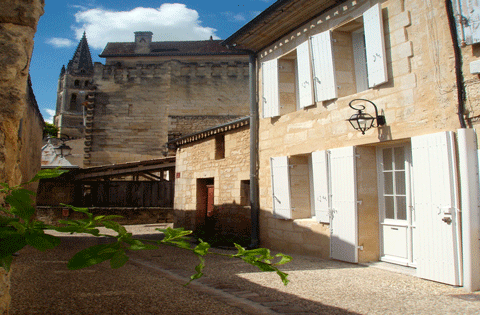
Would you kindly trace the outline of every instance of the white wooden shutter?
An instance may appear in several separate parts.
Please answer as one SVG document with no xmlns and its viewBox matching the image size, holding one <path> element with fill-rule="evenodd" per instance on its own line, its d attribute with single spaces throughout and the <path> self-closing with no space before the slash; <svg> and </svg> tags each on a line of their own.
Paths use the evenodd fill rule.
<svg viewBox="0 0 480 315">
<path fill-rule="evenodd" d="M 328 156 L 327 151 L 323 150 L 323 151 L 312 152 L 312 164 L 313 186 L 314 205 L 316 221 L 324 223 L 329 223 L 330 221 L 329 217 L 330 193 L 329 188 L 328 165 Z"/>
<path fill-rule="evenodd" d="M 278 77 L 278 59 L 274 59 L 262 63 L 262 69 L 263 99 L 262 105 L 263 115 L 264 118 L 279 116 L 279 100 Z"/>
<path fill-rule="evenodd" d="M 329 158 L 331 187 L 331 237 L 330 242 L 331 258 L 354 263 L 358 262 L 358 252 L 357 247 L 358 243 L 357 198 L 356 167 L 355 147 L 344 147 L 346 148 L 331 149 Z"/>
<path fill-rule="evenodd" d="M 365 12 L 363 16 L 365 36 L 366 53 L 368 76 L 368 84 L 370 88 L 379 85 L 388 81 L 385 47 L 384 39 L 383 24 L 381 4 L 376 4 Z"/>
<path fill-rule="evenodd" d="M 457 234 L 459 226 L 458 209 L 458 188 L 455 151 L 455 141 L 453 132 L 442 132 L 412 138 L 412 156 L 414 191 L 414 207 L 416 222 L 417 269 L 417 275 L 423 278 L 453 285 L 461 285 L 461 278 L 460 241 Z"/>
<path fill-rule="evenodd" d="M 352 33 L 352 42 L 354 55 L 354 60 L 355 78 L 357 93 L 364 91 L 368 89 L 368 76 L 366 60 L 365 47 L 365 35 L 363 31 L 361 32 L 356 32 Z"/>
<path fill-rule="evenodd" d="M 477 0 L 455 0 L 460 2 L 460 8 L 461 12 L 456 12 L 461 15 L 462 19 L 456 19 L 457 23 L 457 29 L 460 34 L 459 39 L 459 43 L 462 39 L 460 30 L 463 28 L 464 37 L 466 44 L 471 45 L 480 42 L 480 2 Z M 457 10 L 457 6 L 455 4 L 454 8 Z M 461 20 L 464 23 L 460 23 Z"/>
<path fill-rule="evenodd" d="M 298 78 L 299 102 L 299 107 L 302 108 L 309 106 L 313 104 L 313 99 L 312 84 L 311 73 L 310 58 L 308 40 L 297 47 L 297 64 Z"/>
<path fill-rule="evenodd" d="M 337 86 L 336 82 L 335 69 L 332 46 L 332 38 L 331 31 L 329 30 L 313 36 L 311 38 L 311 50 L 313 66 L 314 87 L 315 93 L 315 101 L 323 101 L 337 98 Z"/>
<path fill-rule="evenodd" d="M 290 187 L 289 172 L 288 157 L 284 156 L 280 157 L 272 157 L 271 160 L 272 191 L 273 199 L 273 212 L 275 217 L 285 219 L 291 219 L 292 217 L 290 194 Z"/>
</svg>

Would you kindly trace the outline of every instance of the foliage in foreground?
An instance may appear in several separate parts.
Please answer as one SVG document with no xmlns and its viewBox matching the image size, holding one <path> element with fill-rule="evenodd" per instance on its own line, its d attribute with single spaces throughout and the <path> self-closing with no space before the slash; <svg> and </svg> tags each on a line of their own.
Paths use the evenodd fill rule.
<svg viewBox="0 0 480 315">
<path fill-rule="evenodd" d="M 53 138 L 57 138 L 58 131 L 59 131 L 58 127 L 51 123 L 45 122 L 44 135 L 45 136 L 49 136 Z"/>
<path fill-rule="evenodd" d="M 190 277 L 190 281 L 203 277 L 203 270 L 205 266 L 205 256 L 210 255 L 220 255 L 235 259 L 240 259 L 247 263 L 257 267 L 262 271 L 276 272 L 284 284 L 288 284 L 287 274 L 279 270 L 278 266 L 289 262 L 292 258 L 288 255 L 280 254 L 272 256 L 269 249 L 263 248 L 248 250 L 235 243 L 237 254 L 223 254 L 210 251 L 210 244 L 201 240 L 198 245 L 191 245 L 188 238 L 192 231 L 180 229 L 155 229 L 164 234 L 164 238 L 160 240 L 143 240 L 133 237 L 132 233 L 128 233 L 124 226 L 112 220 L 121 216 L 95 216 L 89 212 L 87 208 L 79 208 L 67 205 L 71 210 L 85 214 L 85 218 L 78 220 L 59 220 L 64 225 L 60 227 L 48 225 L 34 218 L 35 209 L 31 197 L 34 193 L 21 187 L 39 179 L 54 178 L 60 176 L 64 171 L 57 169 L 41 170 L 31 181 L 14 187 L 1 183 L 0 193 L 4 194 L 7 207 L 0 207 L 0 239 L 0 266 L 9 271 L 13 258 L 13 254 L 28 245 L 42 251 L 52 249 L 60 244 L 61 238 L 44 233 L 48 230 L 53 230 L 64 233 L 86 233 L 98 237 L 112 237 L 113 243 L 95 245 L 80 251 L 71 258 L 67 265 L 69 269 L 74 270 L 91 266 L 108 260 L 112 268 L 122 267 L 129 259 L 127 252 L 141 250 L 154 250 L 166 245 L 176 247 L 190 251 L 199 258 L 199 263 L 195 268 L 196 273 Z M 99 227 L 104 227 L 115 232 L 115 236 L 100 233 Z"/>
</svg>

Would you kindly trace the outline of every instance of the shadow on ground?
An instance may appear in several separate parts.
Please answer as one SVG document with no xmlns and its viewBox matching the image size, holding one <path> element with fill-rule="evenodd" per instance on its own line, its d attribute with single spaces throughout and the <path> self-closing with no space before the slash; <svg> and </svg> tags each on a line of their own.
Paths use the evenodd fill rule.
<svg viewBox="0 0 480 315">
<path fill-rule="evenodd" d="M 220 256 L 208 257 L 204 278 L 195 286 L 184 286 L 189 276 L 193 274 L 198 258 L 186 251 L 167 246 L 151 251 L 132 252 L 130 262 L 120 269 L 112 270 L 107 263 L 76 271 L 71 271 L 66 268 L 67 261 L 78 251 L 89 246 L 106 242 L 106 238 L 98 239 L 91 237 L 62 237 L 62 244 L 54 251 L 40 252 L 30 248 L 23 249 L 15 259 L 11 284 L 12 301 L 10 314 L 232 314 L 292 313 L 297 314 L 357 314 L 340 308 L 301 298 L 294 294 L 256 284 L 241 276 L 250 273 L 256 275 L 259 271 L 254 267 L 239 261 Z M 199 286 L 215 289 L 223 294 L 223 299 L 207 290 L 198 290 Z M 154 240 L 162 238 L 161 234 L 147 234 L 139 236 L 145 239 Z M 276 275 L 271 274 L 264 281 L 281 281 Z M 295 268 L 293 264 L 283 270 Z M 232 251 L 219 250 L 220 254 Z M 250 307 L 244 307 L 241 303 L 250 304 Z M 145 267 L 145 262 L 155 267 Z M 231 296 L 231 301 L 225 297 Z M 172 277 L 167 274 L 177 275 Z"/>
</svg>

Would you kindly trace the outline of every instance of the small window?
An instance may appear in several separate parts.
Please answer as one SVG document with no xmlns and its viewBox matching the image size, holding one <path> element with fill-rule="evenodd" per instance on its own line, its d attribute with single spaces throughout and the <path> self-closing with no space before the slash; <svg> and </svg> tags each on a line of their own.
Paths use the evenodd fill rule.
<svg viewBox="0 0 480 315">
<path fill-rule="evenodd" d="M 89 83 L 88 79 L 86 82 L 85 80 L 84 87 L 88 87 Z"/>
<path fill-rule="evenodd" d="M 334 40 L 333 47 L 334 52 L 336 76 L 337 80 L 338 96 L 340 97 L 361 92 L 368 89 L 367 62 L 365 52 L 365 38 L 363 26 L 363 18 L 359 18 L 339 28 L 334 30 L 332 36 Z"/>
<path fill-rule="evenodd" d="M 358 93 L 382 84 L 388 81 L 381 4 L 376 4 L 365 12 L 361 17 L 330 30 L 315 35 L 310 38 L 311 43 L 315 96 L 317 102 L 329 100 Z"/>
<path fill-rule="evenodd" d="M 243 206 L 250 206 L 250 180 L 241 180 L 240 193 L 240 205 Z"/>
<path fill-rule="evenodd" d="M 296 89 L 297 73 L 296 68 L 297 58 L 297 54 L 295 50 L 285 55 L 278 60 L 278 82 L 283 87 L 279 90 L 279 94 L 280 116 L 287 113 L 294 112 L 297 108 L 297 93 Z"/>
<path fill-rule="evenodd" d="M 77 108 L 77 96 L 76 94 L 72 94 L 71 96 L 70 103 L 70 110 L 76 110 Z"/>
<path fill-rule="evenodd" d="M 276 59 L 268 61 L 262 64 L 263 82 L 263 117 L 273 117 L 286 114 L 314 104 L 313 98 L 312 79 L 309 48 L 308 42 L 304 42 L 294 50 Z"/>
<path fill-rule="evenodd" d="M 222 133 L 222 135 L 217 135 L 215 138 L 215 158 L 216 160 L 225 158 L 225 137 Z"/>
<path fill-rule="evenodd" d="M 311 171 L 309 155 L 303 154 L 301 155 L 274 157 L 271 158 L 272 186 L 273 209 L 275 217 L 285 219 L 303 219 L 312 217 L 311 197 L 310 194 L 311 188 L 310 175 Z"/>
<path fill-rule="evenodd" d="M 75 80 L 74 82 L 74 86 L 77 87 L 81 86 L 80 85 L 80 81 L 79 80 Z"/>
</svg>

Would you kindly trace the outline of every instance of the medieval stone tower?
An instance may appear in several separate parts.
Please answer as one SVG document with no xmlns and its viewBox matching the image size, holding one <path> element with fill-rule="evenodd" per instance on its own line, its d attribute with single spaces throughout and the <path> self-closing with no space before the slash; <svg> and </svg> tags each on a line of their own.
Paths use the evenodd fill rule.
<svg viewBox="0 0 480 315">
<path fill-rule="evenodd" d="M 56 113 L 54 119 L 54 123 L 59 129 L 59 137 L 79 138 L 84 137 L 85 126 L 84 115 L 84 105 L 87 95 L 86 91 L 90 89 L 92 82 L 94 69 L 90 52 L 85 32 L 72 58 L 69 62 L 66 68 L 62 67 L 58 83 L 57 94 Z"/>
</svg>

